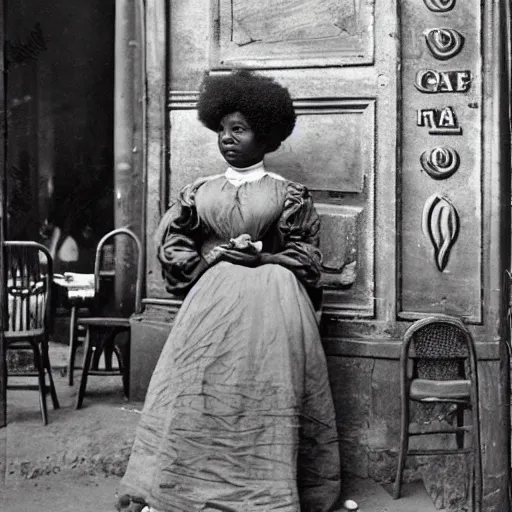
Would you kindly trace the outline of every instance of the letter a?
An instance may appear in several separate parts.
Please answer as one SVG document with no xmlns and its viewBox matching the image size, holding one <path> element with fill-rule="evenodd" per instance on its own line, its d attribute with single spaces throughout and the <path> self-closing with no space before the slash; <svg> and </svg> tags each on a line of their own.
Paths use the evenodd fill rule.
<svg viewBox="0 0 512 512">
<path fill-rule="evenodd" d="M 456 126 L 456 122 L 454 113 L 451 107 L 447 107 L 442 110 L 440 114 L 438 126 L 441 127 L 446 127 L 455 128 Z"/>
</svg>

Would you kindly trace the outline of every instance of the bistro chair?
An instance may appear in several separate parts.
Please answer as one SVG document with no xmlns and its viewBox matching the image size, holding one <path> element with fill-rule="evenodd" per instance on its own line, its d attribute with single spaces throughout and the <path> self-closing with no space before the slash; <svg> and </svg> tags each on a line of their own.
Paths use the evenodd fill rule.
<svg viewBox="0 0 512 512">
<path fill-rule="evenodd" d="M 6 269 L 5 278 L 6 288 L 6 308 L 4 337 L 7 351 L 32 351 L 35 371 L 27 370 L 13 372 L 10 376 L 25 377 L 38 377 L 38 385 L 23 384 L 15 385 L 8 384 L 6 389 L 30 389 L 39 391 L 41 413 L 44 426 L 48 423 L 46 396 L 49 390 L 54 409 L 59 409 L 59 404 L 51 371 L 48 341 L 53 327 L 52 300 L 53 260 L 47 248 L 38 243 L 30 241 L 4 241 L 4 250 Z M 50 384 L 46 384 L 46 373 Z"/>
<path fill-rule="evenodd" d="M 124 394 L 128 399 L 129 393 L 129 365 L 130 343 L 130 325 L 129 316 L 133 313 L 140 313 L 142 309 L 142 287 L 143 259 L 141 243 L 136 235 L 130 230 L 126 228 L 118 228 L 106 234 L 99 242 L 96 249 L 94 273 L 95 296 L 99 298 L 102 279 L 102 272 L 103 248 L 107 241 L 120 235 L 129 236 L 133 241 L 137 251 L 134 303 L 128 315 L 125 310 L 123 316 L 97 316 L 77 319 L 77 324 L 85 328 L 85 335 L 83 368 L 76 403 L 76 409 L 81 409 L 89 375 L 101 375 L 105 376 L 116 375 L 122 376 Z M 115 353 L 118 363 L 118 369 L 112 368 L 112 357 Z M 104 370 L 99 368 L 100 357 L 103 353 L 105 364 Z"/>
<path fill-rule="evenodd" d="M 85 340 L 85 330 L 84 326 L 78 324 L 79 315 L 95 316 L 101 311 L 105 304 L 108 293 L 108 287 L 102 285 L 102 295 L 97 295 L 95 289 L 95 284 L 94 273 L 86 273 L 66 272 L 53 279 L 57 282 L 59 291 L 63 294 L 62 298 L 64 307 L 70 311 L 69 322 L 69 328 L 68 361 L 67 367 L 68 383 L 71 387 L 74 383 L 74 375 L 76 354 L 79 344 L 84 344 Z M 112 267 L 113 262 L 109 260 L 110 268 L 100 271 L 100 279 L 105 275 L 110 276 L 113 274 Z"/>
<path fill-rule="evenodd" d="M 474 511 L 480 512 L 482 499 L 482 481 L 477 362 L 474 343 L 471 334 L 460 319 L 445 315 L 436 315 L 415 322 L 405 332 L 402 346 L 400 362 L 401 370 L 401 426 L 399 460 L 393 492 L 394 499 L 400 498 L 403 473 L 407 456 L 466 454 L 472 454 L 471 476 L 474 485 L 470 486 L 474 491 Z M 451 424 L 434 429 L 426 425 L 416 425 L 415 430 L 411 429 L 410 407 L 412 401 L 425 404 L 447 404 L 454 408 L 455 425 Z M 451 448 L 423 449 L 413 450 L 409 448 L 409 437 L 426 436 L 437 434 L 455 434 L 455 446 Z M 465 410 L 469 410 L 470 424 L 465 423 Z M 470 439 L 470 443 L 465 442 L 466 433 Z"/>
</svg>

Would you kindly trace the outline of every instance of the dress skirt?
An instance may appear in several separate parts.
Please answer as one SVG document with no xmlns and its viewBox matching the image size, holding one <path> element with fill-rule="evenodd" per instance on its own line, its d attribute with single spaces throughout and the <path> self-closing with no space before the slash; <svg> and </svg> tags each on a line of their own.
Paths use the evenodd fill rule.
<svg viewBox="0 0 512 512">
<path fill-rule="evenodd" d="M 339 490 L 339 457 L 334 410 L 324 353 L 321 343 L 314 309 L 305 289 L 293 272 L 276 263 L 249 267 L 222 261 L 207 270 L 192 287 L 185 299 L 158 362 L 151 380 L 127 471 L 122 482 L 122 491 L 142 498 L 153 507 L 164 512 L 222 511 L 227 512 L 328 512 L 337 499 Z"/>
</svg>

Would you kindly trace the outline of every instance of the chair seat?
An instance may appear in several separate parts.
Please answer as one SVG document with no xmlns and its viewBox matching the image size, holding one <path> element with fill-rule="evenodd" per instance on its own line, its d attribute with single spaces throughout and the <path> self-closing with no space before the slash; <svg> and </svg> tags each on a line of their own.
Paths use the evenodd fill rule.
<svg viewBox="0 0 512 512">
<path fill-rule="evenodd" d="M 417 401 L 428 401 L 447 400 L 454 399 L 459 400 L 470 399 L 471 387 L 471 382 L 468 380 L 447 380 L 413 379 L 410 386 L 410 398 Z"/>
<path fill-rule="evenodd" d="M 45 334 L 44 328 L 36 328 L 31 330 L 9 331 L 4 331 L 3 335 L 7 340 L 15 342 L 16 340 L 22 341 L 26 339 L 34 339 L 43 338 Z"/>
<path fill-rule="evenodd" d="M 88 317 L 86 318 L 80 318 L 78 321 L 78 325 L 92 326 L 105 327 L 121 327 L 130 328 L 130 322 L 128 318 L 118 317 Z"/>
</svg>

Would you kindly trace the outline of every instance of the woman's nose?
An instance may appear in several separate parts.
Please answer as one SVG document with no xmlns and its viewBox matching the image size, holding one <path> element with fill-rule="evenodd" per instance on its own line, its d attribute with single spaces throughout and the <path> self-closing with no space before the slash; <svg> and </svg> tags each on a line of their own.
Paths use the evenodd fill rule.
<svg viewBox="0 0 512 512">
<path fill-rule="evenodd" d="M 226 144 L 230 144 L 234 142 L 233 138 L 230 132 L 229 131 L 225 131 L 221 133 L 221 141 Z"/>
</svg>

